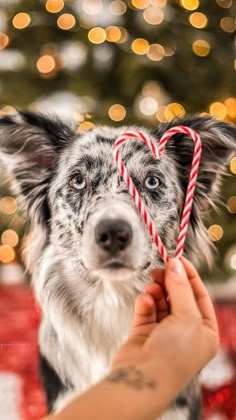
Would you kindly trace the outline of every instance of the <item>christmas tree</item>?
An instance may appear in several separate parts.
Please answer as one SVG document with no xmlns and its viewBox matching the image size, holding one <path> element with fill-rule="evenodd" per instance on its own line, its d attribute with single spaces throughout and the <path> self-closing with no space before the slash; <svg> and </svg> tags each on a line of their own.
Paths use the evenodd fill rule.
<svg viewBox="0 0 236 420">
<path fill-rule="evenodd" d="M 80 130 L 90 129 L 99 123 L 118 125 L 136 122 L 153 127 L 162 122 L 169 121 L 184 114 L 205 113 L 236 124 L 236 62 L 234 58 L 236 3 L 231 0 L 181 0 L 177 1 L 157 0 L 131 0 L 127 2 L 119 0 L 64 0 L 0 0 L 0 116 L 22 108 L 45 112 L 55 112 L 65 119 L 73 117 Z M 236 158 L 232 158 L 228 171 L 231 176 L 226 179 L 223 189 L 221 211 L 212 215 L 212 226 L 207 226 L 210 237 L 216 244 L 219 252 L 216 258 L 216 266 L 211 275 L 213 280 L 227 280 L 236 270 L 236 189 L 235 184 Z M 26 229 L 25 222 L 10 191 L 1 167 L 0 200 L 0 259 L 1 263 L 21 262 L 22 237 Z"/>
</svg>

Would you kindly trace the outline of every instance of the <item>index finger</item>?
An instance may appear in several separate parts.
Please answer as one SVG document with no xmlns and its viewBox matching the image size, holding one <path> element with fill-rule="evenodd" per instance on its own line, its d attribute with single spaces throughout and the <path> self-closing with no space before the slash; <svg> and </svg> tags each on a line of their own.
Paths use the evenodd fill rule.
<svg viewBox="0 0 236 420">
<path fill-rule="evenodd" d="M 207 290 L 200 277 L 193 265 L 184 257 L 180 257 L 181 261 L 184 267 L 190 283 L 196 300 L 197 305 L 202 316 L 206 321 L 210 322 L 210 325 L 214 327 L 217 323 L 216 317 L 213 305 Z"/>
</svg>

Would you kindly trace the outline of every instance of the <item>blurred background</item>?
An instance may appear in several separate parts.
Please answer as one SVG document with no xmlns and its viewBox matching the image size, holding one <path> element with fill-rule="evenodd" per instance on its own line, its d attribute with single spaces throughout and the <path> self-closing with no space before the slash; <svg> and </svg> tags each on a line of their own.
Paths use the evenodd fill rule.
<svg viewBox="0 0 236 420">
<path fill-rule="evenodd" d="M 236 123 L 236 0 L 230 0 L 113 0 L 0 0 L 0 115 L 5 115 L 19 109 L 26 109 L 57 114 L 66 121 L 73 120 L 78 130 L 88 130 L 100 123 L 115 126 L 136 122 L 151 127 L 186 114 L 208 114 L 232 123 Z M 205 379 L 207 413 L 217 419 L 233 419 L 236 400 L 235 374 L 236 370 L 236 313 L 235 309 L 236 295 L 236 157 L 232 157 L 227 170 L 229 176 L 225 179 L 218 211 L 210 212 L 206 222 L 210 238 L 216 245 L 215 265 L 212 271 L 203 266 L 203 274 L 219 306 L 219 319 L 222 325 L 222 342 L 228 353 L 223 355 L 217 365 L 218 383 L 216 376 L 216 368 L 212 367 L 213 379 Z M 35 335 L 39 319 L 32 308 L 34 304 L 28 289 L 16 289 L 10 293 L 7 285 L 28 283 L 28 274 L 24 272 L 24 257 L 22 251 L 30 227 L 20 211 L 4 174 L 4 168 L 0 166 L 0 286 L 0 316 L 7 322 L 13 322 L 19 328 L 14 331 L 14 340 L 32 330 Z M 25 365 L 23 375 L 33 373 L 25 388 L 25 397 L 28 401 L 20 418 L 38 418 L 44 407 L 37 380 L 29 365 Z M 25 363 L 25 349 L 14 368 L 15 350 L 5 349 L 5 361 L 0 364 L 0 369 L 19 373 L 19 363 Z M 12 342 L 12 337 L 0 333 L 0 341 Z M 25 335 L 23 340 L 32 343 L 36 336 Z M 12 315 L 10 321 L 7 309 L 12 306 Z M 1 417 L 0 411 L 0 420 L 13 419 L 18 417 Z"/>
</svg>

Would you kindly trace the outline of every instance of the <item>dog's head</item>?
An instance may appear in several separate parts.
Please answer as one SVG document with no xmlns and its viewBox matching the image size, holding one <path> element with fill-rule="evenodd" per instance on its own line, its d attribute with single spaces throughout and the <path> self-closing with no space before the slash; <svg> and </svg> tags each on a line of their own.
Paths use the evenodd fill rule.
<svg viewBox="0 0 236 420">
<path fill-rule="evenodd" d="M 34 226 L 40 226 L 42 246 L 49 242 L 64 259 L 72 258 L 91 277 L 122 279 L 135 271 L 144 273 L 151 268 L 161 264 L 159 254 L 116 166 L 113 155 L 113 145 L 118 136 L 128 129 L 126 127 L 116 128 L 102 127 L 86 132 L 78 134 L 56 119 L 28 112 L 22 112 L 14 116 L 0 119 L 0 146 L 1 156 L 11 174 L 16 193 L 21 197 L 23 205 Z M 137 188 L 170 255 L 174 255 L 182 207 L 188 180 L 193 151 L 193 141 L 181 134 L 169 140 L 161 161 L 156 161 L 145 144 L 137 139 L 127 141 L 122 147 L 122 157 Z M 203 151 L 190 225 L 184 253 L 195 262 L 210 255 L 210 245 L 203 222 L 208 207 L 218 196 L 221 178 L 230 157 L 236 151 L 236 127 L 212 118 L 193 117 L 177 120 L 170 124 L 162 126 L 152 132 L 146 131 L 158 142 L 163 133 L 172 126 L 183 125 L 193 128 L 201 137 L 203 144 Z M 42 249 L 32 250 L 37 260 Z"/>
</svg>

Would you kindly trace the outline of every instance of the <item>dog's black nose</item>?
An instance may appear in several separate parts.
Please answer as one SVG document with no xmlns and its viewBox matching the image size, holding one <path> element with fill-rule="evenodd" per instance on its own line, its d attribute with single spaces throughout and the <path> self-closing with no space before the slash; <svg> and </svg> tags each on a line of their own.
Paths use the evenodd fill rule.
<svg viewBox="0 0 236 420">
<path fill-rule="evenodd" d="M 114 254 L 119 251 L 124 250 L 130 243 L 132 239 L 132 230 L 130 225 L 126 221 L 119 219 L 110 219 L 106 220 L 101 220 L 98 224 L 95 230 L 95 234 L 96 242 L 101 248 Z"/>
</svg>

